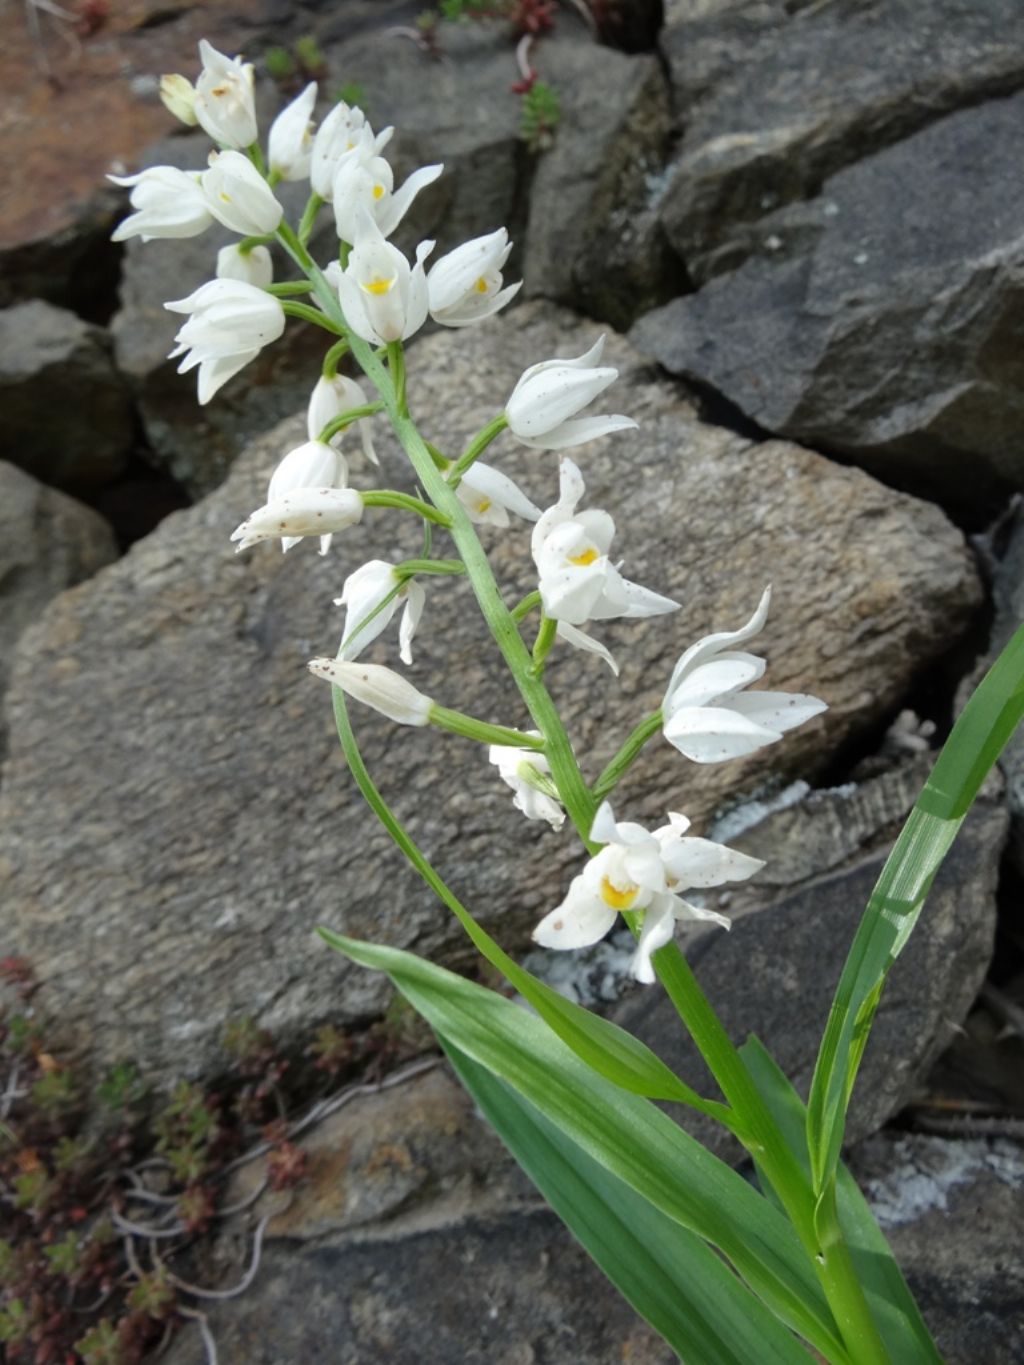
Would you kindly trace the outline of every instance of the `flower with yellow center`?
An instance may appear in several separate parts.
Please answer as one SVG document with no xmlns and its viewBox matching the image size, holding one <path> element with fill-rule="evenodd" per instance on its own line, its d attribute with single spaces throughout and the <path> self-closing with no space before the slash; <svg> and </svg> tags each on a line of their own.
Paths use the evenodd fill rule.
<svg viewBox="0 0 1024 1365">
<path fill-rule="evenodd" d="M 208 135 L 221 146 L 241 150 L 256 142 L 258 133 L 254 96 L 254 68 L 239 58 L 229 59 L 204 39 L 198 44 L 203 69 L 196 83 L 192 109 L 196 120 Z"/>
<path fill-rule="evenodd" d="M 687 902 L 677 893 L 688 888 L 706 888 L 750 877 L 764 865 L 759 860 L 707 840 L 685 835 L 690 824 L 683 815 L 670 814 L 670 823 L 651 833 L 633 822 L 616 822 L 609 802 L 603 802 L 595 817 L 590 838 L 605 845 L 573 880 L 564 901 L 543 919 L 532 935 L 540 945 L 555 949 L 573 949 L 597 943 L 612 927 L 619 913 L 642 913 L 642 927 L 630 974 L 644 983 L 654 982 L 652 954 L 671 940 L 676 920 L 704 920 L 729 928 L 728 918 Z"/>
<path fill-rule="evenodd" d="M 201 177 L 201 185 L 209 211 L 223 225 L 243 236 L 263 236 L 274 232 L 281 222 L 283 209 L 264 178 L 241 152 L 229 150 L 211 154 L 209 168 Z"/>
<path fill-rule="evenodd" d="M 511 250 L 507 232 L 503 227 L 494 232 L 465 243 L 448 253 L 433 265 L 427 275 L 431 317 L 438 323 L 453 328 L 464 327 L 483 320 L 498 312 L 519 290 L 521 282 L 503 288 L 502 269 Z"/>
<path fill-rule="evenodd" d="M 513 480 L 488 464 L 476 461 L 463 475 L 457 490 L 457 496 L 474 523 L 506 528 L 510 525 L 509 512 L 535 523 L 542 513 L 522 491 Z"/>
<path fill-rule="evenodd" d="M 389 237 L 404 217 L 418 193 L 441 175 L 444 166 L 437 164 L 416 169 L 396 192 L 393 171 L 386 159 L 378 154 L 373 132 L 367 124 L 356 134 L 353 147 L 342 156 L 336 166 L 332 188 L 332 198 L 338 235 L 343 242 L 354 243 L 360 211 L 368 212 L 385 238 Z"/>
<path fill-rule="evenodd" d="M 575 511 L 586 489 L 579 471 L 572 460 L 564 456 L 560 465 L 560 499 L 541 516 L 533 531 L 532 551 L 539 575 L 539 588 L 546 616 L 576 627 L 589 620 L 652 616 L 677 609 L 678 603 L 624 579 L 608 557 L 615 528 L 611 515 L 599 510 Z"/>
<path fill-rule="evenodd" d="M 364 206 L 357 213 L 355 242 L 345 270 L 335 274 L 339 297 L 348 324 L 360 337 L 377 345 L 408 338 L 423 325 L 427 315 L 428 298 L 423 263 L 433 246 L 432 242 L 421 243 L 417 248 L 415 266 L 411 267 L 402 253 L 385 240 L 378 226 Z"/>
</svg>

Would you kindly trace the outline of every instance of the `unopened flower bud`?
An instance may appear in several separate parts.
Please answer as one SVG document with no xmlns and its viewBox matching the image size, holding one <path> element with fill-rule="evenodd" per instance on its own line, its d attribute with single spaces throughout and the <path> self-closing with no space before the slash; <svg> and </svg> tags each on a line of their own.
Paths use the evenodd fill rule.
<svg viewBox="0 0 1024 1365">
<path fill-rule="evenodd" d="M 348 695 L 378 711 L 398 723 L 416 726 L 426 726 L 434 702 L 393 671 L 382 666 L 319 657 L 308 664 L 311 672 L 339 687 Z"/>
<path fill-rule="evenodd" d="M 324 536 L 344 529 L 361 521 L 364 506 L 362 498 L 355 490 L 330 487 L 300 487 L 269 502 L 257 510 L 234 530 L 230 538 L 238 542 L 236 549 L 241 551 L 262 540 L 287 537 Z"/>
<path fill-rule="evenodd" d="M 162 102 L 172 115 L 188 126 L 196 126 L 198 121 L 195 110 L 195 88 L 187 78 L 180 74 L 165 74 L 160 79 L 159 94 Z"/>
<path fill-rule="evenodd" d="M 216 271 L 216 278 L 238 280 L 262 289 L 270 285 L 273 278 L 273 268 L 272 259 L 266 246 L 258 245 L 244 251 L 239 245 L 229 245 L 220 249 L 217 256 Z"/>
<path fill-rule="evenodd" d="M 213 140 L 223 146 L 236 149 L 245 149 L 257 140 L 258 131 L 254 104 L 254 71 L 252 65 L 243 63 L 240 58 L 229 59 L 204 39 L 198 44 L 203 67 L 195 88 L 194 109 L 196 120 Z"/>
<path fill-rule="evenodd" d="M 224 226 L 244 236 L 261 236 L 273 233 L 281 222 L 283 209 L 264 178 L 241 152 L 229 150 L 211 154 L 209 168 L 201 177 L 202 188 L 210 211 Z"/>
</svg>

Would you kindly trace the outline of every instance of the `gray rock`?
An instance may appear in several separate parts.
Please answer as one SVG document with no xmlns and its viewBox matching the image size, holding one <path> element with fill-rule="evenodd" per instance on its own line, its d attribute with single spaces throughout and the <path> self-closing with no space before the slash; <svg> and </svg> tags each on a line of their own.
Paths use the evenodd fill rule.
<svg viewBox="0 0 1024 1365">
<path fill-rule="evenodd" d="M 1024 94 L 958 113 L 829 179 L 815 202 L 764 219 L 766 251 L 728 275 L 640 320 L 633 340 L 673 371 L 715 388 L 764 429 L 842 454 L 897 485 L 944 500 L 975 518 L 998 505 L 1008 490 L 1024 486 L 1024 461 L 1018 433 L 1024 416 L 1020 357 L 1024 343 L 1021 302 L 1024 276 L 1024 191 L 1015 170 L 1015 138 L 1024 110 Z"/>
<path fill-rule="evenodd" d="M 113 364 L 109 337 L 104 330 L 39 299 L 0 311 L 0 402 L 4 416 L 0 457 L 24 468 L 40 480 L 74 491 L 109 483 L 123 469 L 134 437 L 134 422 L 128 390 Z"/>
<path fill-rule="evenodd" d="M 815 194 L 826 176 L 916 131 L 943 114 L 1019 88 L 1024 82 L 1024 49 L 1015 38 L 1019 14 L 1014 0 L 991 0 L 981 7 L 966 0 L 889 0 L 882 6 L 858 0 L 831 0 L 824 4 L 775 0 L 669 0 L 661 42 L 684 132 L 661 209 L 667 234 L 696 282 L 737 265 L 767 233 L 758 222 L 772 208 Z"/>
<path fill-rule="evenodd" d="M 764 1042 L 805 1098 L 825 1021 L 851 940 L 894 838 L 923 785 L 932 759 L 922 756 L 859 787 L 815 793 L 802 802 L 774 813 L 730 844 L 769 862 L 754 882 L 707 896 L 708 906 L 734 917 L 730 934 L 704 931 L 695 936 L 686 954 L 731 1038 L 739 1042 L 752 1032 Z M 876 1130 L 908 1102 L 964 1020 L 990 964 L 995 930 L 998 868 L 1009 822 L 999 782 L 985 787 L 938 874 L 913 936 L 893 969 L 878 1010 L 853 1097 L 847 1135 L 850 1143 Z M 616 1010 L 617 1021 L 652 1044 L 679 1074 L 706 1094 L 713 1085 L 691 1040 L 681 1034 L 671 1002 L 661 991 L 635 989 Z M 681 1120 L 711 1146 L 727 1152 L 728 1142 L 706 1119 L 684 1116 Z M 715 837 L 726 838 L 729 832 L 719 825 Z"/>
<path fill-rule="evenodd" d="M 183 298 L 213 277 L 218 248 L 239 240 L 237 235 L 216 227 L 187 240 L 129 240 L 125 246 L 119 309 L 111 323 L 118 366 L 131 385 L 156 466 L 169 472 L 191 497 L 198 498 L 219 484 L 239 451 L 257 435 L 306 403 L 319 369 L 326 333 L 292 320 L 281 343 L 263 351 L 202 408 L 198 405 L 194 375 L 178 376 L 177 363 L 167 359 L 184 316 L 165 310 L 165 302 Z M 184 169 L 203 169 L 211 143 L 202 134 L 168 139 L 151 147 L 143 160 L 145 166 L 165 164 Z M 286 204 L 292 222 L 299 218 L 306 198 L 301 185 L 278 186 L 278 197 Z M 274 275 L 279 280 L 295 275 L 279 256 Z"/>
<path fill-rule="evenodd" d="M 536 59 L 541 75 L 561 94 L 561 118 L 550 149 L 538 158 L 531 191 L 524 274 L 525 292 L 572 305 L 623 330 L 645 311 L 670 298 L 684 286 L 681 269 L 664 236 L 655 208 L 650 203 L 650 186 L 663 170 L 671 126 L 671 114 L 665 77 L 655 58 L 632 58 L 581 39 L 544 43 Z"/>
<path fill-rule="evenodd" d="M 880 1133 L 858 1147 L 849 1159 L 852 1171 L 862 1185 L 948 1365 L 1016 1365 L 1024 1356 L 1024 1332 L 1019 1308 L 1024 1294 L 1024 1268 L 1019 1231 L 1024 1219 L 1024 1153 L 1019 1145 L 1004 1139 L 951 1140 L 908 1133 Z"/>
<path fill-rule="evenodd" d="M 543 1360 L 609 1365 L 632 1359 L 667 1365 L 676 1357 L 615 1292 L 529 1186 L 459 1087 L 440 1070 L 383 1095 L 364 1097 L 316 1129 L 309 1143 L 310 1179 L 268 1225 L 259 1275 L 249 1291 L 236 1299 L 209 1305 L 209 1323 L 224 1365 L 272 1365 L 328 1359 L 340 1365 L 367 1365 L 385 1359 L 400 1365 L 527 1365 Z M 204 1283 L 230 1285 L 239 1279 L 239 1229 L 230 1229 L 202 1276 Z M 188 1328 L 166 1354 L 169 1365 L 201 1365 L 207 1356 L 197 1334 Z M 260 1218 L 283 1203 L 280 1195 L 263 1197 L 252 1215 Z M 264 1172 L 256 1164 L 241 1189 L 252 1191 Z"/>
<path fill-rule="evenodd" d="M 5 690 L 16 641 L 25 628 L 38 618 L 46 604 L 58 593 L 88 578 L 119 556 L 111 528 L 97 513 L 59 492 L 44 486 L 15 466 L 0 461 L 0 697 Z M 0 753 L 4 745 L 3 726 L 0 722 Z"/>
<path fill-rule="evenodd" d="M 383 983 L 319 947 L 315 924 L 406 946 L 456 966 L 472 959 L 466 942 L 361 807 L 339 759 L 326 688 L 304 672 L 306 660 L 335 648 L 341 619 L 330 605 L 348 572 L 371 557 L 419 555 L 422 540 L 413 521 L 372 512 L 322 559 L 302 545 L 286 557 L 268 545 L 236 558 L 226 537 L 263 498 L 270 468 L 304 431 L 299 418 L 254 444 L 222 487 L 197 507 L 171 517 L 91 587 L 59 599 L 21 642 L 8 704 L 13 740 L 0 805 L 0 879 L 8 942 L 32 960 L 73 1036 L 90 1039 L 100 1059 L 134 1054 L 157 1079 L 214 1064 L 224 1017 L 243 1012 L 287 1039 L 328 1019 L 357 1022 L 383 1006 Z M 769 685 L 824 696 L 829 713 L 746 762 L 695 769 L 658 739 L 629 774 L 615 800 L 623 816 L 660 820 L 673 808 L 702 821 L 727 793 L 788 773 L 819 771 L 850 736 L 880 723 L 919 672 L 951 645 L 979 604 L 979 583 L 961 537 L 936 510 L 786 443 L 755 444 L 703 423 L 670 383 L 656 378 L 620 338 L 610 337 L 606 356 L 622 370 L 613 405 L 638 417 L 640 432 L 580 450 L 590 506 L 614 507 L 627 574 L 684 602 L 683 611 L 661 623 L 611 622 L 598 631 L 622 662 L 621 689 L 598 659 L 557 649 L 549 675 L 588 775 L 595 777 L 639 718 L 658 706 L 678 651 L 709 629 L 742 624 L 770 578 L 776 590 L 771 620 L 758 647 L 770 658 Z M 395 727 L 362 710 L 356 719 L 368 764 L 402 819 L 465 899 L 510 948 L 519 945 L 579 864 L 571 842 L 522 823 L 507 793 L 468 743 Z M 410 368 L 410 400 L 424 431 L 453 450 L 496 411 L 527 364 L 589 347 L 597 328 L 546 306 L 526 305 L 493 324 L 420 342 Z M 432 584 L 411 678 L 439 700 L 503 723 L 529 724 L 470 606 L 467 583 Z M 534 586 L 526 527 L 483 537 L 510 603 Z M 555 457 L 526 451 L 504 436 L 491 457 L 545 506 L 556 494 Z M 383 434 L 384 484 L 401 484 L 399 459 Z M 369 657 L 394 663 L 393 644 L 381 641 Z M 518 850 L 514 878 L 501 849 Z M 355 460 L 355 483 L 371 482 Z"/>
</svg>

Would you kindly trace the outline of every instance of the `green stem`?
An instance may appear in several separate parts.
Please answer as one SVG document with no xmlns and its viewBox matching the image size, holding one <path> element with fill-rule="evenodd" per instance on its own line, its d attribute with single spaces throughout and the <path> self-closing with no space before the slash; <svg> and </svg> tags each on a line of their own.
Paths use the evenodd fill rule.
<svg viewBox="0 0 1024 1365">
<path fill-rule="evenodd" d="M 449 518 L 429 503 L 414 496 L 393 490 L 371 490 L 360 494 L 365 506 L 392 507 L 414 512 L 425 519 L 446 528 L 450 525 Z"/>
<path fill-rule="evenodd" d="M 459 560 L 449 559 L 445 560 L 425 559 L 404 560 L 396 566 L 396 571 L 406 577 L 411 577 L 416 574 L 441 575 L 461 575 L 466 573 L 464 564 Z"/>
<path fill-rule="evenodd" d="M 358 406 L 343 413 L 329 421 L 319 434 L 317 440 L 322 443 L 327 444 L 337 434 L 356 421 L 375 414 L 383 410 L 384 404 L 379 401 Z"/>
<path fill-rule="evenodd" d="M 518 623 L 525 619 L 541 602 L 541 597 L 539 591 L 533 591 L 525 596 L 510 612 L 511 618 Z"/>
<path fill-rule="evenodd" d="M 297 235 L 298 240 L 305 248 L 312 233 L 316 218 L 325 201 L 318 195 L 314 193 L 307 202 L 298 226 Z"/>
<path fill-rule="evenodd" d="M 258 142 L 253 142 L 246 150 L 248 156 L 258 171 L 266 178 L 267 174 L 266 166 L 262 152 Z"/>
<path fill-rule="evenodd" d="M 518 730 L 485 722 L 455 710 L 440 706 L 435 703 L 431 708 L 428 719 L 431 724 L 448 731 L 484 743 L 531 749 L 539 751 L 544 748 L 544 737 L 529 734 Z"/>
<path fill-rule="evenodd" d="M 543 674 L 546 659 L 555 642 L 557 630 L 557 620 L 542 615 L 541 622 L 532 651 L 532 669 L 535 677 L 540 678 Z"/>
<path fill-rule="evenodd" d="M 659 732 L 662 726 L 662 713 L 660 709 L 642 720 L 630 734 L 620 749 L 603 771 L 592 788 L 595 801 L 600 802 L 611 792 L 639 754 L 646 743 L 652 736 Z"/>
<path fill-rule="evenodd" d="M 334 323 L 320 310 L 310 305 L 288 301 L 281 303 L 285 314 L 322 328 L 336 335 L 340 332 L 339 327 Z"/>
<path fill-rule="evenodd" d="M 310 294 L 310 285 L 308 279 L 300 281 L 287 281 L 264 286 L 265 292 L 280 298 L 286 298 L 293 295 Z"/>
<path fill-rule="evenodd" d="M 409 414 L 406 393 L 406 370 L 403 346 L 401 341 L 388 342 L 387 349 L 388 368 L 394 388 L 396 405 L 399 413 L 408 419 Z"/>
<path fill-rule="evenodd" d="M 350 348 L 347 337 L 333 344 L 326 353 L 322 365 L 322 375 L 328 379 L 334 379 L 337 375 L 339 362 L 349 352 Z"/>
<path fill-rule="evenodd" d="M 249 254 L 255 247 L 271 243 L 274 239 L 273 234 L 268 235 L 256 235 L 243 237 L 237 244 L 239 252 L 244 255 Z M 309 285 L 307 280 L 304 284 L 304 291 L 309 293 Z"/>
<path fill-rule="evenodd" d="M 449 483 L 455 489 L 458 485 L 462 476 L 490 443 L 503 431 L 507 428 L 508 422 L 507 415 L 503 412 L 477 433 L 465 451 L 456 462 L 449 475 Z"/>
</svg>

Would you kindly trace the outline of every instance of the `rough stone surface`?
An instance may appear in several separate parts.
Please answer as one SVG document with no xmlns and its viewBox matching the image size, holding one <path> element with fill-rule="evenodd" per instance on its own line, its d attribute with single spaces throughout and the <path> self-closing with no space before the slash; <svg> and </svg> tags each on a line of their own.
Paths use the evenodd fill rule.
<svg viewBox="0 0 1024 1365">
<path fill-rule="evenodd" d="M 56 491 L 46 487 L 17 467 L 0 461 L 0 696 L 4 692 L 16 641 L 25 628 L 39 616 L 44 606 L 57 594 L 87 578 L 118 557 L 118 549 L 109 526 L 97 513 Z M 0 719 L 0 753 L 3 747 L 3 725 Z"/>
<path fill-rule="evenodd" d="M 1024 288 L 1024 189 L 1015 170 L 1015 132 L 1024 116 L 1024 94 L 951 115 L 912 137 L 830 178 L 813 204 L 797 206 L 764 220 L 763 252 L 732 273 L 640 320 L 633 339 L 673 371 L 714 387 L 764 429 L 845 455 L 887 480 L 978 514 L 997 507 L 1008 491 L 1024 487 L 1024 461 L 1018 436 L 1024 414 L 1022 292 Z"/>
<path fill-rule="evenodd" d="M 660 41 L 684 131 L 662 204 L 664 227 L 695 281 L 701 282 L 743 260 L 767 233 L 757 221 L 779 205 L 816 194 L 825 177 L 913 132 L 947 112 L 1016 90 L 1024 83 L 1024 49 L 1015 36 L 1020 15 L 1014 0 L 889 0 L 883 5 L 841 0 L 820 4 L 767 0 L 670 0 Z"/>
<path fill-rule="evenodd" d="M 435 1071 L 385 1095 L 362 1098 L 315 1130 L 309 1145 L 311 1180 L 268 1225 L 259 1278 L 246 1295 L 211 1307 L 209 1322 L 225 1365 L 271 1365 L 328 1359 L 338 1365 L 365 1365 L 384 1360 L 400 1365 L 530 1365 L 544 1360 L 610 1365 L 632 1360 L 667 1365 L 676 1358 L 607 1283 L 540 1200 L 453 1080 L 444 1071 Z M 245 1251 L 237 1229 L 231 1229 L 202 1273 L 204 1283 L 236 1283 Z M 202 1365 L 206 1355 L 197 1335 L 185 1330 L 167 1353 L 168 1365 Z M 281 1195 L 264 1197 L 252 1213 L 257 1219 L 282 1204 Z M 254 1166 L 239 1189 L 248 1192 L 263 1173 Z"/>
<path fill-rule="evenodd" d="M 1016 1365 L 1024 1356 L 1024 1321 L 1020 1312 L 1024 1294 L 1024 1267 L 1019 1230 L 1024 1220 L 1024 1149 L 1006 1139 L 956 1141 L 917 1134 L 881 1133 L 859 1146 L 849 1162 L 868 1198 L 948 1365 Z"/>
<path fill-rule="evenodd" d="M 134 437 L 134 421 L 127 387 L 113 365 L 109 335 L 101 328 L 85 322 L 72 313 L 38 300 L 0 310 L 0 404 L 3 416 L 0 456 L 30 471 L 37 479 L 72 490 L 94 487 L 111 481 L 123 468 Z"/>
<path fill-rule="evenodd" d="M 858 787 L 819 792 L 766 818 L 747 833 L 728 838 L 731 845 L 768 861 L 755 882 L 708 895 L 707 904 L 734 917 L 730 934 L 704 931 L 693 936 L 687 954 L 731 1037 L 741 1040 L 752 1032 L 763 1040 L 795 1085 L 806 1096 L 821 1034 L 849 945 L 892 842 L 923 785 L 931 760 L 926 755 Z M 914 934 L 893 970 L 878 1010 L 851 1107 L 848 1137 L 851 1142 L 875 1130 L 906 1104 L 965 1018 L 990 964 L 995 930 L 998 866 L 1009 823 L 999 783 L 984 791 L 940 870 Z M 647 1039 L 690 1084 L 713 1086 L 691 1041 L 680 1036 L 671 1004 L 663 993 L 636 989 L 617 1008 L 618 1022 Z M 681 1119 L 711 1145 L 724 1149 L 725 1140 L 708 1121 L 687 1116 Z"/>
<path fill-rule="evenodd" d="M 372 512 L 322 559 L 302 545 L 285 557 L 271 545 L 234 557 L 227 535 L 263 499 L 269 469 L 302 432 L 299 419 L 256 443 L 222 488 L 194 509 L 172 516 L 91 588 L 58 600 L 20 646 L 9 703 L 13 739 L 0 810 L 5 938 L 33 961 L 73 1035 L 89 1038 L 103 1059 L 131 1052 L 159 1077 L 209 1065 L 226 1015 L 245 1013 L 285 1037 L 330 1018 L 355 1021 L 382 1007 L 381 979 L 345 964 L 312 936 L 318 922 L 458 964 L 470 957 L 466 941 L 393 851 L 344 776 L 325 687 L 304 672 L 308 658 L 334 649 L 341 620 L 331 605 L 347 572 L 371 557 L 401 558 L 421 552 L 415 523 Z M 727 791 L 789 772 L 818 770 L 847 738 L 879 722 L 898 702 L 912 675 L 946 650 L 977 607 L 978 580 L 961 537 L 936 510 L 786 443 L 755 444 L 701 423 L 673 385 L 657 379 L 620 338 L 610 337 L 606 356 L 622 370 L 613 405 L 637 416 L 641 432 L 578 451 L 592 506 L 614 507 L 627 574 L 684 602 L 683 610 L 663 623 L 610 623 L 598 632 L 622 661 L 621 686 L 598 660 L 559 648 L 548 672 L 586 771 L 594 777 L 638 718 L 658 705 L 677 652 L 705 631 L 745 622 L 767 579 L 774 580 L 773 616 L 758 646 L 770 659 L 771 686 L 818 693 L 831 704 L 828 714 L 746 763 L 696 769 L 660 740 L 652 744 L 617 794 L 618 810 L 643 821 L 680 808 L 701 822 Z M 411 831 L 466 900 L 509 946 L 519 945 L 579 864 L 571 842 L 522 823 L 506 792 L 467 743 L 403 729 L 360 711 L 357 724 L 369 766 Z M 545 306 L 525 305 L 492 327 L 422 341 L 410 372 L 410 398 L 424 431 L 452 450 L 491 415 L 528 363 L 585 350 L 598 329 Z M 469 605 L 467 583 L 431 584 L 411 679 L 438 699 L 503 723 L 528 724 Z M 491 455 L 544 506 L 556 495 L 555 457 L 519 449 L 506 435 Z M 526 527 L 484 536 L 509 602 L 533 586 Z M 385 484 L 401 483 L 399 460 L 382 436 Z M 394 663 L 393 643 L 381 641 L 369 657 Z"/>
<path fill-rule="evenodd" d="M 621 329 L 627 327 L 642 313 L 671 297 L 683 287 L 683 276 L 649 201 L 649 186 L 663 168 L 671 125 L 668 91 L 662 69 L 654 58 L 634 58 L 578 40 L 544 43 L 537 57 L 540 73 L 563 94 L 561 118 L 552 146 L 538 160 L 531 190 L 524 268 L 524 291 L 574 306 Z"/>
</svg>

